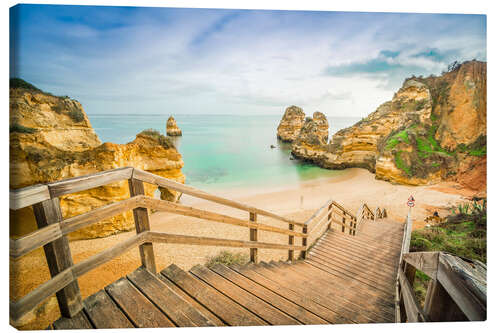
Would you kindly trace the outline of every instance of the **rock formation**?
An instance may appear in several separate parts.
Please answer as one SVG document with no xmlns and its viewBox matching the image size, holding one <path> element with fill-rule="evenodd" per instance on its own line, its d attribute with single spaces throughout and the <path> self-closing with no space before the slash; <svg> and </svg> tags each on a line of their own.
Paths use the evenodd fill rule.
<svg viewBox="0 0 500 333">
<path fill-rule="evenodd" d="M 166 128 L 166 132 L 168 136 L 182 136 L 182 132 L 181 131 L 178 127 L 176 122 L 173 116 L 170 116 L 167 121 Z"/>
<path fill-rule="evenodd" d="M 334 134 L 328 144 L 317 146 L 308 153 L 295 149 L 296 155 L 313 155 L 312 161 L 324 168 L 340 169 L 354 167 L 362 167 L 374 172 L 377 178 L 397 183 L 418 185 L 435 183 L 445 180 L 453 180 L 479 191 L 485 191 L 486 187 L 486 62 L 469 61 L 440 76 L 418 77 L 407 79 L 391 101 L 382 104 L 372 113 L 351 127 L 341 130 Z M 300 140 L 303 145 L 310 140 Z M 309 124 L 311 131 L 313 126 Z"/>
<path fill-rule="evenodd" d="M 328 141 L 328 133 L 329 127 L 327 119 L 321 112 L 314 112 L 313 118 L 307 117 L 297 137 L 292 144 L 292 155 L 299 159 L 315 162 L 320 161 L 324 153 L 323 150 Z"/>
<path fill-rule="evenodd" d="M 277 129 L 277 138 L 284 142 L 293 142 L 297 137 L 304 123 L 305 114 L 301 108 L 293 105 L 286 109 L 284 114 Z"/>
<path fill-rule="evenodd" d="M 134 141 L 126 144 L 101 143 L 94 131 L 80 103 L 67 97 L 56 97 L 38 90 L 19 88 L 10 88 L 10 188 L 14 189 L 36 184 L 50 182 L 125 166 L 131 166 L 169 178 L 179 182 L 184 182 L 185 178 L 181 171 L 183 164 L 182 158 L 168 138 L 151 129 L 139 133 Z M 65 218 L 129 197 L 128 183 L 124 181 L 60 197 L 62 213 Z M 69 239 L 76 239 L 102 237 L 134 228 L 132 213 L 128 212 L 99 222 L 71 234 Z M 11 212 L 10 221 L 11 236 L 16 237 L 37 229 L 31 207 Z M 176 200 L 179 194 L 160 188 L 162 198 L 168 200 Z M 157 187 L 145 183 L 146 194 L 152 196 Z"/>
</svg>

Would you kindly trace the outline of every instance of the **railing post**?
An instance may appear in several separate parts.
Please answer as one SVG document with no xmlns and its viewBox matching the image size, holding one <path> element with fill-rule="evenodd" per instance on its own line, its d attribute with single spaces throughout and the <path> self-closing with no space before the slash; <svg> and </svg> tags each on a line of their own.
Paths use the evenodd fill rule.
<svg viewBox="0 0 500 333">
<path fill-rule="evenodd" d="M 142 265 L 149 271 L 154 274 L 156 274 L 156 269 L 154 253 L 153 249 L 153 245 L 150 241 L 139 246 L 140 253 Z M 135 221 L 136 233 L 139 234 L 150 230 L 149 216 L 147 208 L 138 207 L 133 210 L 134 220 Z M 129 181 L 129 186 L 130 196 L 144 195 L 144 186 L 142 181 L 132 178 Z"/>
<path fill-rule="evenodd" d="M 73 262 L 70 250 L 68 238 L 65 236 L 62 237 L 44 246 L 44 250 L 51 277 L 55 276 L 69 267 L 73 266 Z M 72 317 L 81 311 L 83 307 L 82 300 L 78 283 L 75 279 L 64 288 L 56 293 L 61 315 L 65 317 Z M 33 209 L 38 228 L 42 228 L 55 223 L 60 223 L 62 220 L 62 215 L 58 198 L 53 198 L 33 205 Z"/>
<path fill-rule="evenodd" d="M 329 210 L 328 217 L 328 225 L 327 230 L 331 229 L 332 223 L 332 215 L 333 203 L 331 203 L 328 207 L 328 212 Z"/>
<path fill-rule="evenodd" d="M 293 261 L 294 257 L 294 252 L 293 250 L 289 250 L 288 253 L 288 259 L 289 261 Z M 289 235 L 288 244 L 293 246 L 294 244 L 294 237 L 293 235 Z M 294 224 L 289 224 L 289 229 L 290 231 L 294 231 Z"/>
<path fill-rule="evenodd" d="M 357 227 L 357 223 L 356 218 L 351 217 L 351 225 L 353 225 L 354 231 L 353 229 L 352 235 L 355 236 Z"/>
<path fill-rule="evenodd" d="M 254 263 L 258 263 L 258 249 L 256 248 L 250 248 L 250 261 Z M 250 241 L 258 241 L 257 230 L 258 229 L 250 228 Z M 255 223 L 257 220 L 257 214 L 252 212 L 250 212 L 249 220 Z"/>
<path fill-rule="evenodd" d="M 306 259 L 307 248 L 307 237 L 308 229 L 307 225 L 304 225 L 303 228 L 303 233 L 307 235 L 306 236 L 302 238 L 302 246 L 304 246 L 306 247 L 305 249 L 301 251 L 301 257 L 302 259 Z"/>
<path fill-rule="evenodd" d="M 346 217 L 345 219 L 346 214 L 344 210 L 343 212 L 342 223 L 342 230 L 343 234 L 345 231 L 345 227 Z"/>
<path fill-rule="evenodd" d="M 353 221 L 351 216 L 350 219 L 350 223 L 349 234 L 352 235 L 353 235 Z"/>
</svg>

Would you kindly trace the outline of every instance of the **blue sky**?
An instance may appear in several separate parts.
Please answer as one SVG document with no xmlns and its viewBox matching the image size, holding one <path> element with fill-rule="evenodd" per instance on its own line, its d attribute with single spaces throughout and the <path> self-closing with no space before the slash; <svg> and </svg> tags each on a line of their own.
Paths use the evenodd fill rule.
<svg viewBox="0 0 500 333">
<path fill-rule="evenodd" d="M 309 115 L 318 110 L 330 116 L 363 116 L 375 110 L 378 105 L 390 99 L 401 85 L 404 78 L 413 75 L 439 74 L 450 62 L 474 59 L 486 60 L 486 16 L 471 15 L 282 11 L 81 6 L 19 5 L 11 9 L 11 56 L 10 75 L 23 78 L 44 90 L 59 95 L 67 95 L 80 101 L 88 114 L 140 113 L 157 114 L 281 114 L 289 104 L 300 105 Z"/>
</svg>

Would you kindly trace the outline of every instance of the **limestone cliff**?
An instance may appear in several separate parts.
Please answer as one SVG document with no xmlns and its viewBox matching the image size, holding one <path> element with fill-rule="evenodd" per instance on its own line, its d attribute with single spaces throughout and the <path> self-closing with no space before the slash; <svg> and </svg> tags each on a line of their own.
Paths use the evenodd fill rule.
<svg viewBox="0 0 500 333">
<path fill-rule="evenodd" d="M 185 178 L 181 170 L 183 166 L 182 158 L 168 138 L 151 129 L 139 133 L 134 141 L 126 144 L 101 143 L 91 126 L 79 102 L 66 97 L 56 97 L 38 90 L 19 88 L 10 88 L 10 188 L 14 189 L 36 184 L 50 182 L 125 166 L 131 166 L 157 174 L 183 183 Z M 109 203 L 118 201 L 129 197 L 128 183 L 124 181 L 61 197 L 61 207 L 64 218 L 70 217 Z M 118 232 L 132 229 L 134 225 L 132 213 L 128 212 L 97 223 L 71 234 L 69 239 L 104 237 Z M 11 235 L 15 237 L 34 230 L 36 226 L 31 208 L 27 208 L 17 211 L 11 211 L 10 222 Z M 173 200 L 178 199 L 178 194 L 161 188 L 162 199 Z M 146 194 L 152 196 L 158 187 L 146 184 Z"/>
<path fill-rule="evenodd" d="M 304 123 L 305 114 L 301 108 L 293 105 L 286 109 L 284 114 L 277 129 L 277 138 L 284 142 L 293 142 L 297 137 Z"/>
<path fill-rule="evenodd" d="M 375 173 L 377 178 L 397 183 L 418 185 L 435 183 L 444 180 L 454 180 L 479 191 L 485 191 L 486 187 L 486 62 L 469 61 L 455 66 L 440 76 L 418 77 L 407 79 L 392 100 L 381 105 L 372 113 L 356 124 L 334 134 L 328 144 L 315 147 L 314 162 L 322 167 L 336 169 L 355 167 L 363 167 Z"/>
<path fill-rule="evenodd" d="M 166 132 L 168 136 L 182 136 L 182 132 L 178 127 L 176 122 L 173 116 L 170 116 L 167 121 L 166 128 Z"/>
<path fill-rule="evenodd" d="M 297 137 L 292 144 L 292 153 L 296 158 L 314 162 L 318 162 L 323 157 L 323 147 L 328 143 L 328 133 L 329 127 L 327 118 L 322 112 L 314 112 L 313 118 L 307 117 Z"/>
</svg>

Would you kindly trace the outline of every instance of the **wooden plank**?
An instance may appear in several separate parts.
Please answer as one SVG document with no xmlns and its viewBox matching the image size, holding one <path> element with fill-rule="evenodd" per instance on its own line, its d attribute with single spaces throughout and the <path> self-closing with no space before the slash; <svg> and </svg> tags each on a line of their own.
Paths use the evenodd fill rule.
<svg viewBox="0 0 500 333">
<path fill-rule="evenodd" d="M 332 204 L 344 213 L 345 213 L 353 218 L 355 218 L 355 216 L 351 213 L 338 203 L 336 201 L 332 201 Z"/>
<path fill-rule="evenodd" d="M 73 262 L 67 237 L 63 236 L 44 246 L 44 250 L 51 277 L 54 277 L 65 270 L 73 266 Z M 82 299 L 80 293 L 78 282 L 74 280 L 56 293 L 61 315 L 65 317 L 71 317 L 81 311 L 83 307 Z M 52 224 L 58 224 L 62 219 L 62 215 L 58 198 L 54 198 L 34 205 L 33 209 L 38 228 L 43 228 Z"/>
<path fill-rule="evenodd" d="M 316 222 L 312 228 L 312 230 L 309 226 L 309 234 L 311 234 L 320 227 L 324 226 L 325 223 L 323 222 L 329 222 L 330 225 L 332 222 L 331 215 L 330 217 L 331 211 L 327 210 L 326 210 L 324 215 Z M 328 228 L 325 230 L 326 231 Z"/>
<path fill-rule="evenodd" d="M 100 172 L 58 181 L 47 184 L 52 199 L 63 195 L 82 191 L 120 181 L 129 179 L 131 177 L 133 168 L 131 167 L 124 167 Z"/>
<path fill-rule="evenodd" d="M 141 197 L 133 197 L 117 202 L 113 203 L 100 207 L 94 209 L 88 212 L 65 219 L 61 223 L 61 229 L 63 234 L 65 235 L 107 218 L 112 217 L 132 209 L 138 207 L 138 201 Z"/>
<path fill-rule="evenodd" d="M 250 261 L 254 263 L 258 263 L 258 249 L 256 248 L 250 248 Z M 249 234 L 250 240 L 251 241 L 256 242 L 258 241 L 258 237 L 257 230 L 259 229 L 254 228 L 250 228 L 249 230 L 250 236 Z M 257 219 L 257 215 L 254 213 L 250 212 L 249 215 L 249 219 L 250 223 L 256 223 Z"/>
<path fill-rule="evenodd" d="M 370 318 L 376 322 L 389 322 L 393 321 L 392 312 L 387 310 L 387 306 L 383 306 L 379 302 L 375 302 L 375 296 L 368 300 L 362 293 L 361 287 L 357 289 L 351 288 L 346 288 L 342 285 L 330 283 L 330 281 L 323 279 L 323 275 L 314 275 L 315 269 L 305 270 L 303 265 L 302 268 L 295 267 L 298 265 L 283 263 L 271 263 L 271 265 L 281 269 L 287 276 L 292 284 L 296 282 L 296 286 L 303 286 L 306 290 L 314 292 L 331 300 L 335 300 L 337 304 L 341 304 L 354 311 L 363 313 L 361 320 L 365 320 Z M 315 278 L 309 278 L 313 276 Z"/>
<path fill-rule="evenodd" d="M 109 217 L 114 216 L 137 206 L 137 198 L 132 198 L 107 205 L 73 217 L 68 218 L 59 223 L 52 224 L 35 231 L 18 239 L 10 241 L 10 257 L 16 259 L 28 253 L 37 248 L 47 244 L 59 238 L 72 232 Z"/>
<path fill-rule="evenodd" d="M 268 278 L 249 267 L 241 267 L 233 265 L 231 269 L 275 293 L 304 308 L 330 323 L 352 323 L 352 321 L 314 301 L 307 296 L 301 295 L 290 289 L 282 285 L 277 281 Z"/>
<path fill-rule="evenodd" d="M 38 230 L 32 232 L 16 240 L 10 239 L 9 246 L 10 244 L 9 253 L 11 258 L 16 259 L 30 252 L 35 249 L 47 244 L 63 236 L 60 227 L 60 223 L 55 223 L 42 228 Z"/>
<path fill-rule="evenodd" d="M 296 325 L 301 323 L 248 292 L 225 279 L 207 268 L 198 265 L 190 269 L 190 272 L 214 288 L 256 315 L 263 319 L 271 325 Z"/>
<path fill-rule="evenodd" d="M 216 315 L 199 303 L 183 290 L 167 278 L 161 274 L 157 274 L 158 279 L 160 280 L 176 293 L 180 297 L 185 301 L 195 308 L 207 318 L 217 326 L 225 326 L 224 322 L 217 317 Z"/>
<path fill-rule="evenodd" d="M 428 319 L 421 308 L 418 302 L 410 284 L 405 274 L 400 268 L 399 273 L 399 279 L 404 305 L 405 310 L 408 322 L 423 322 L 428 321 Z"/>
<path fill-rule="evenodd" d="M 92 329 L 94 328 L 89 321 L 84 312 L 85 311 L 81 311 L 71 318 L 61 317 L 55 322 L 53 324 L 54 329 L 61 330 L 84 329 Z"/>
<path fill-rule="evenodd" d="M 93 256 L 78 263 L 73 266 L 72 270 L 74 275 L 78 277 L 124 253 L 131 248 L 139 245 L 143 243 L 147 234 L 143 233 L 134 236 Z"/>
<path fill-rule="evenodd" d="M 156 232 L 151 231 L 146 234 L 146 239 L 152 242 L 197 245 L 224 246 L 228 247 L 249 248 L 259 248 L 276 249 L 287 250 L 291 249 L 296 250 L 304 250 L 304 246 L 293 246 L 282 244 L 269 243 L 234 240 L 193 236 L 189 236 Z"/>
<path fill-rule="evenodd" d="M 192 297 L 207 308 L 214 313 L 226 323 L 232 326 L 249 326 L 266 325 L 266 322 L 245 309 L 235 302 L 199 280 L 174 265 L 169 266 L 160 273 L 172 281 Z"/>
<path fill-rule="evenodd" d="M 144 267 L 154 274 L 156 274 L 156 267 L 153 246 L 152 242 L 145 242 L 139 246 L 139 250 L 141 259 L 142 266 Z M 137 234 L 140 234 L 144 232 L 148 232 L 150 229 L 149 217 L 148 208 L 138 207 L 133 210 L 134 220 Z M 144 196 L 144 186 L 142 181 L 131 178 L 128 180 L 130 196 Z"/>
<path fill-rule="evenodd" d="M 310 226 L 315 219 L 318 218 L 320 213 L 324 211 L 324 209 L 328 207 L 331 203 L 333 201 L 329 200 L 319 208 L 313 214 L 305 223 L 305 225 Z"/>
<path fill-rule="evenodd" d="M 403 260 L 417 269 L 423 272 L 431 278 L 436 280 L 439 260 L 439 252 L 413 252 L 411 253 L 407 253 L 403 254 Z"/>
<path fill-rule="evenodd" d="M 174 190 L 189 195 L 199 198 L 204 199 L 227 206 L 258 214 L 258 215 L 267 216 L 290 224 L 290 223 L 301 226 L 305 224 L 278 215 L 273 213 L 231 200 L 207 193 L 199 190 L 195 188 L 158 176 L 151 173 L 136 169 L 134 169 L 133 178 L 149 183 Z"/>
<path fill-rule="evenodd" d="M 47 185 L 34 185 L 31 186 L 13 190 L 10 190 L 9 201 L 9 208 L 12 210 L 17 210 L 50 199 L 50 195 L 49 190 Z"/>
<path fill-rule="evenodd" d="M 307 249 L 308 239 L 307 237 L 303 237 L 302 240 L 302 245 L 304 248 L 301 252 L 300 256 L 302 260 L 303 259 L 306 259 L 307 255 Z M 305 225 L 303 227 L 303 232 L 304 234 L 308 234 L 308 227 L 309 226 Z"/>
<path fill-rule="evenodd" d="M 161 311 L 152 303 L 137 289 L 126 278 L 121 278 L 105 288 L 106 291 L 136 327 L 142 328 L 163 327 L 171 327 L 175 326 L 162 311 Z"/>
<path fill-rule="evenodd" d="M 437 279 L 450 296 L 470 321 L 481 321 L 486 320 L 486 304 L 483 304 L 479 298 L 472 292 L 464 282 L 464 280 L 458 274 L 459 270 L 457 266 L 453 261 L 454 259 L 452 255 L 440 254 L 439 259 L 439 264 L 437 274 Z"/>
<path fill-rule="evenodd" d="M 352 303 L 347 304 L 346 300 L 340 298 L 331 299 L 332 294 L 326 295 L 327 291 L 325 289 L 320 293 L 310 287 L 313 282 L 313 279 L 308 279 L 308 281 L 303 281 L 297 280 L 297 275 L 287 271 L 286 273 L 267 263 L 262 263 L 262 265 L 254 268 L 256 272 L 270 278 L 274 278 L 276 282 L 279 280 L 282 285 L 294 291 L 300 295 L 306 296 L 334 312 L 339 314 L 343 317 L 348 319 L 356 323 L 362 323 L 375 322 L 377 321 L 369 317 L 363 311 L 363 313 L 356 311 L 358 309 L 353 309 Z"/>
<path fill-rule="evenodd" d="M 236 285 L 270 304 L 304 324 L 308 325 L 317 324 L 327 324 L 328 322 L 302 307 L 290 301 L 278 294 L 253 281 L 223 265 L 217 264 L 216 266 L 211 268 L 211 270 L 222 276 Z"/>
<path fill-rule="evenodd" d="M 160 211 L 166 211 L 185 216 L 189 216 L 220 223 L 235 225 L 245 227 L 250 227 L 254 229 L 289 235 L 292 235 L 300 237 L 305 235 L 284 229 L 263 224 L 259 224 L 252 221 L 245 220 L 225 215 L 178 204 L 162 200 L 160 200 L 148 197 L 141 198 L 143 206 L 148 208 Z"/>
<path fill-rule="evenodd" d="M 85 312 L 93 326 L 98 329 L 111 328 L 133 328 L 133 325 L 116 305 L 104 290 L 101 290 L 96 293 L 88 297 L 84 300 Z"/>
<path fill-rule="evenodd" d="M 290 265 L 290 269 L 298 272 L 305 276 L 313 276 L 323 283 L 324 287 L 334 288 L 338 293 L 340 295 L 354 295 L 364 302 L 366 304 L 374 304 L 383 309 L 387 309 L 393 306 L 392 302 L 381 296 L 377 291 L 357 283 L 353 280 L 344 280 L 335 275 L 325 271 L 307 262 L 302 262 Z"/>
<path fill-rule="evenodd" d="M 75 281 L 75 278 L 70 268 L 69 268 L 39 286 L 34 290 L 24 296 L 16 302 L 11 301 L 9 305 L 11 318 L 15 321 L 22 317 L 23 315 L 32 310 L 43 301 L 71 283 Z"/>
<path fill-rule="evenodd" d="M 148 297 L 150 301 L 163 311 L 176 326 L 183 327 L 200 327 L 215 326 L 212 322 L 196 309 L 181 298 L 173 291 L 153 274 L 142 267 L 127 275 L 127 277 L 144 295 Z"/>
</svg>

